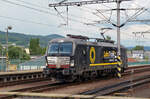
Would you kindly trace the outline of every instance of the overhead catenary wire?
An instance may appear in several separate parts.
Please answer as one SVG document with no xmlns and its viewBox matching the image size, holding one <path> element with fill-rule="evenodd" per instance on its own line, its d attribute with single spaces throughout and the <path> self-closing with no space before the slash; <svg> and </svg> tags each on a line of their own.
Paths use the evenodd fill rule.
<svg viewBox="0 0 150 99">
<path fill-rule="evenodd" d="M 7 19 L 14 20 L 22 22 L 30 23 L 42 25 L 50 27 L 53 27 L 54 25 L 47 24 L 45 23 L 37 22 L 29 20 L 28 20 L 17 18 L 5 16 L 0 15 L 1 18 Z"/>
<path fill-rule="evenodd" d="M 2 0 L 5 1 L 9 1 L 7 0 Z M 49 11 L 48 13 L 50 13 Z M 20 0 L 18 0 L 18 1 L 19 1 Z M 56 16 L 57 16 L 57 15 L 56 14 Z"/>
<path fill-rule="evenodd" d="M 146 23 L 148 22 L 150 22 L 150 21 L 146 21 L 146 22 L 144 20 L 140 22 L 144 23 L 143 22 L 145 23 L 143 24 L 150 26 L 150 24 Z M 149 9 L 147 8 L 144 10 L 149 13 L 150 13 Z M 139 6 L 140 7 L 144 8 L 144 7 L 140 5 L 135 3 L 135 5 Z M 147 31 L 144 32 L 149 32 L 150 30 L 149 28 Z M 144 34 L 143 37 L 145 38 Z M 149 40 L 149 38 L 146 39 Z M 141 21 L 136 21 L 139 22 Z"/>
<path fill-rule="evenodd" d="M 39 11 L 38 9 L 34 8 L 32 9 L 32 7 L 24 5 L 23 6 L 23 7 L 28 8 L 34 10 Z M 68 28 L 71 30 L 73 30 L 78 32 L 82 32 L 84 31 L 80 31 L 77 29 Z M 22 3 L 21 5 L 19 4 L 12 3 L 15 5 L 22 6 Z M 1 0 L 4 1 L 10 1 L 8 0 Z M 46 11 L 47 14 L 50 12 Z M 40 12 L 42 11 L 43 13 L 43 10 L 40 10 Z M 84 26 L 85 23 L 82 22 Z M 12 4 L 11 2 L 7 2 L 7 3 L 11 3 Z M 87 32 L 88 31 L 84 32 L 87 33 Z M 86 24 L 85 26 L 87 26 Z M 45 14 L 45 11 L 44 12 Z"/>
<path fill-rule="evenodd" d="M 43 13 L 51 15 L 56 16 L 58 17 L 59 16 L 55 14 L 50 12 L 51 11 L 47 11 L 35 8 L 25 5 L 16 3 L 8 0 L 0 0 L 3 1 L 7 3 L 15 5 L 24 7 L 29 9 Z M 74 22 L 77 22 L 85 25 L 85 23 L 75 19 L 69 18 L 67 19 Z M 91 26 L 98 27 L 94 25 L 93 25 Z"/>
<path fill-rule="evenodd" d="M 36 24 L 48 27 L 58 27 L 56 25 L 52 25 L 39 22 L 28 20 L 17 18 L 5 16 L 2 16 L 0 15 L 1 18 L 12 20 L 23 22 L 28 23 Z M 68 28 L 69 30 L 77 32 L 86 33 L 88 31 L 84 31 L 73 28 Z M 63 26 L 62 28 L 64 28 Z"/>
<path fill-rule="evenodd" d="M 130 17 L 132 18 L 130 18 L 126 21 L 122 24 L 118 26 L 120 27 L 124 26 L 126 23 L 127 22 L 128 22 L 129 19 L 132 19 L 138 16 L 138 14 L 134 13 L 136 14 Z M 110 19 L 108 19 L 102 14 L 103 17 L 107 20 L 108 20 L 108 23 L 110 23 Z M 114 26 L 116 26 L 115 23 Z M 113 24 L 112 22 L 111 24 Z"/>
<path fill-rule="evenodd" d="M 99 12 L 104 18 L 107 22 L 113 25 L 114 23 L 104 15 L 101 11 L 97 10 L 97 12 Z"/>
<path fill-rule="evenodd" d="M 143 37 L 142 39 L 141 36 L 137 37 L 136 37 L 132 35 L 126 33 L 128 32 L 122 32 L 122 34 L 127 36 L 131 38 L 127 38 L 130 40 L 133 38 L 134 40 L 134 37 L 137 43 L 137 41 L 141 42 L 145 42 L 149 41 L 149 38 Z M 144 39 L 146 40 L 141 40 Z M 130 42 L 130 43 L 131 43 L 132 42 Z"/>
<path fill-rule="evenodd" d="M 122 27 L 124 25 L 129 21 L 136 18 L 136 17 L 140 15 L 147 10 L 143 8 L 142 8 L 133 15 L 129 18 L 123 23 L 122 22 Z M 143 9 L 144 9 L 144 10 L 143 11 Z"/>
<path fill-rule="evenodd" d="M 112 9 L 110 15 L 109 19 L 108 17 L 107 19 L 106 16 L 104 16 L 103 11 L 102 13 L 103 9 L 99 10 L 96 10 L 101 12 L 99 12 L 104 18 L 102 19 L 106 19 L 107 22 L 113 24 L 112 22 L 110 22 L 111 17 L 112 13 L 112 10 L 114 9 L 111 8 L 107 6 L 105 7 L 110 8 L 110 9 L 107 9 L 109 12 L 110 10 L 111 9 Z M 128 16 L 128 19 L 123 23 L 122 23 L 121 27 L 125 25 L 129 20 L 135 18 L 141 14 L 142 13 L 144 12 L 138 13 L 137 11 L 134 15 L 129 18 Z M 125 11 L 128 10 L 140 10 L 144 8 L 127 8 L 129 9 L 124 9 Z M 95 10 L 97 9 L 93 9 L 86 7 L 87 9 L 91 10 Z M 95 15 L 101 18 L 103 17 L 101 17 L 95 13 L 92 13 Z M 106 9 L 105 9 L 104 13 L 105 11 L 106 13 Z M 127 15 L 126 12 L 125 14 Z M 115 8 L 114 10 L 116 10 Z M 122 8 L 121 10 L 123 10 Z M 116 24 L 114 24 L 114 25 L 115 25 Z"/>
<path fill-rule="evenodd" d="M 107 20 L 106 20 L 106 17 L 103 16 L 100 16 L 100 15 L 96 15 L 95 12 L 92 11 L 96 11 L 96 9 L 93 9 L 88 7 L 84 7 L 84 8 L 79 8 L 79 10 L 87 11 L 87 12 L 92 13 L 94 16 L 97 16 L 99 18 L 103 20 L 106 20 L 105 23 Z M 100 22 L 100 23 L 103 23 L 103 22 Z M 94 20 L 93 22 L 95 22 Z M 112 14 L 112 13 L 109 13 Z M 85 9 L 86 8 L 86 9 Z"/>
<path fill-rule="evenodd" d="M 138 6 L 146 9 L 145 12 L 146 10 L 149 14 L 150 12 L 148 8 L 145 8 L 145 6 L 142 6 L 138 4 L 134 3 L 134 4 Z"/>
<path fill-rule="evenodd" d="M 31 3 L 26 1 L 20 0 L 15 0 L 26 4 L 33 6 L 42 8 L 46 10 L 50 10 L 50 8 L 45 7 Z M 76 18 L 89 20 L 93 21 L 93 19 L 81 17 L 80 15 L 80 17 L 72 14 L 69 14 L 70 16 Z M 54 13 L 53 12 L 53 14 L 54 14 Z M 62 16 L 62 15 L 61 14 L 61 16 Z M 66 18 L 67 18 L 67 17 L 66 16 Z"/>
<path fill-rule="evenodd" d="M 105 20 L 105 22 L 99 22 L 103 24 L 104 23 L 108 23 L 114 25 L 116 25 L 112 22 L 115 20 L 110 20 L 112 15 L 112 11 L 110 14 L 110 17 L 108 18 L 105 16 L 101 10 L 89 8 L 88 7 L 84 7 L 89 10 L 85 10 L 89 12 L 92 11 L 97 11 L 100 15 L 101 13 L 101 16 L 96 14 L 95 12 L 92 12 L 92 14 L 100 18 Z M 107 7 L 106 5 L 105 7 Z M 108 8 L 110 8 L 109 6 Z M 106 12 L 105 10 L 104 12 Z M 112 8 L 111 7 L 111 9 L 112 9 Z"/>
<path fill-rule="evenodd" d="M 62 19 L 67 23 L 66 19 L 65 19 L 57 9 L 58 8 L 54 7 L 55 10 Z M 68 19 L 68 18 L 67 17 L 67 19 Z"/>
<path fill-rule="evenodd" d="M 110 21 L 111 15 L 109 18 L 105 18 L 107 17 L 103 15 L 105 14 L 100 13 L 102 14 L 102 16 L 98 15 L 94 12 L 93 11 L 97 10 L 96 9 L 92 9 L 87 7 L 84 7 L 87 9 L 78 8 L 81 10 L 86 11 L 93 14 L 93 15 L 98 17 L 103 20 L 98 21 L 94 21 L 92 22 L 97 22 L 102 24 L 108 22 L 106 23 L 113 23 Z M 92 25 L 93 24 L 93 25 L 96 24 L 96 23 L 85 23 L 88 24 Z M 112 15 L 112 13 L 109 14 Z M 91 11 L 92 11 L 93 12 L 91 12 Z M 105 22 L 104 21 L 105 19 Z"/>
</svg>

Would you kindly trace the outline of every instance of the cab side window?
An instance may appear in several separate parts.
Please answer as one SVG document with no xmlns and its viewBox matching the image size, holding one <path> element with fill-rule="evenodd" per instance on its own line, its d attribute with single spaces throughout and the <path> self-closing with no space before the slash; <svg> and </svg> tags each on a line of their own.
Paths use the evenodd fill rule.
<svg viewBox="0 0 150 99">
<path fill-rule="evenodd" d="M 103 61 L 106 62 L 114 62 L 115 60 L 114 61 L 116 54 L 117 56 L 117 50 L 114 48 L 106 47 L 104 48 L 103 49 Z"/>
</svg>

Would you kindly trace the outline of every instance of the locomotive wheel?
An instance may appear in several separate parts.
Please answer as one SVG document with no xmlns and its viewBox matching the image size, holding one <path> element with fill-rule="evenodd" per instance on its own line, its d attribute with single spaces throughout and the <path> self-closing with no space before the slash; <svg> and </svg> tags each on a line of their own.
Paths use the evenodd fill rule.
<svg viewBox="0 0 150 99">
<path fill-rule="evenodd" d="M 91 78 L 90 73 L 91 72 L 84 72 L 82 78 L 84 81 L 89 80 Z"/>
<path fill-rule="evenodd" d="M 78 78 L 75 76 L 66 76 L 64 80 L 66 82 L 73 82 Z"/>
<path fill-rule="evenodd" d="M 76 80 L 78 82 L 84 82 L 86 80 L 83 76 L 79 75 L 78 76 Z"/>
</svg>

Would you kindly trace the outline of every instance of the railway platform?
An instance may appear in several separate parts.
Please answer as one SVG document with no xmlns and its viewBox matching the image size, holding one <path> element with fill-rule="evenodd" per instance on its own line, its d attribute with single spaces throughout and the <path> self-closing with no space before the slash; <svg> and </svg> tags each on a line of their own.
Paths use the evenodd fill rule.
<svg viewBox="0 0 150 99">
<path fill-rule="evenodd" d="M 19 71 L 5 72 L 0 72 L 0 83 L 4 82 L 8 82 L 17 81 L 29 79 L 39 78 L 43 78 L 46 76 L 43 74 L 43 70 L 41 69 L 39 70 L 29 70 Z"/>
<path fill-rule="evenodd" d="M 9 75 L 17 75 L 22 74 L 35 73 L 40 73 L 44 70 L 42 69 L 38 69 L 40 70 L 28 70 L 18 71 L 14 71 L 4 72 L 0 72 L 0 76 Z"/>
</svg>

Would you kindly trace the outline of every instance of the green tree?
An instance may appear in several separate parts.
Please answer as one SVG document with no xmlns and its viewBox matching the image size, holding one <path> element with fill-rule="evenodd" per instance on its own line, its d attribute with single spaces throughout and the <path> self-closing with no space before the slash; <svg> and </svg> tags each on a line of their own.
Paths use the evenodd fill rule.
<svg viewBox="0 0 150 99">
<path fill-rule="evenodd" d="M 0 43 L 0 55 L 2 55 L 2 45 Z"/>
<path fill-rule="evenodd" d="M 106 36 L 106 40 L 111 40 L 111 37 L 110 36 Z"/>
<path fill-rule="evenodd" d="M 1 57 L 3 53 L 4 56 L 6 53 L 6 49 L 3 48 L 1 44 L 0 45 L 0 55 Z"/>
<path fill-rule="evenodd" d="M 41 54 L 44 55 L 46 51 L 46 48 L 42 48 L 42 50 Z"/>
<path fill-rule="evenodd" d="M 10 46 L 9 46 L 8 50 L 8 54 L 10 59 L 16 59 L 25 60 L 29 60 L 30 58 L 30 56 L 26 53 L 24 49 L 20 47 Z"/>
<path fill-rule="evenodd" d="M 41 52 L 40 44 L 39 43 L 39 39 L 37 37 L 36 39 L 32 39 L 31 38 L 29 48 L 31 56 L 32 55 L 39 55 Z"/>
<path fill-rule="evenodd" d="M 144 46 L 136 45 L 138 46 L 136 46 L 131 50 L 144 50 Z"/>
<path fill-rule="evenodd" d="M 148 62 L 149 61 L 149 57 L 147 56 L 145 56 L 145 60 Z"/>
<path fill-rule="evenodd" d="M 29 48 L 31 56 L 32 55 L 44 55 L 46 51 L 46 48 L 44 48 L 40 47 L 40 43 L 38 38 L 34 39 L 30 39 L 30 43 Z"/>
</svg>

